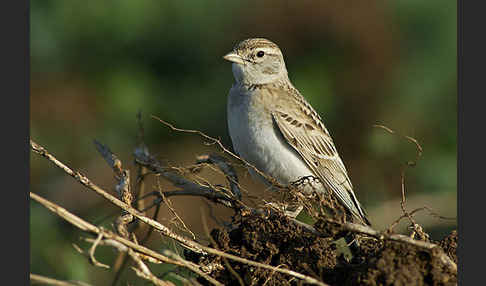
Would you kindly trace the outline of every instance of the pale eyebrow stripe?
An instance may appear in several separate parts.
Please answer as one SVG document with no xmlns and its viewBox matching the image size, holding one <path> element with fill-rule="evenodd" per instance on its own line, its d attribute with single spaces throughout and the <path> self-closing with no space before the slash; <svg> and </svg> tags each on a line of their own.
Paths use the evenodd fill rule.
<svg viewBox="0 0 486 286">
<path fill-rule="evenodd" d="M 255 47 L 255 50 L 262 51 L 263 51 L 267 54 L 271 54 L 276 55 L 276 53 L 274 53 L 275 49 L 274 48 L 262 47 Z"/>
</svg>

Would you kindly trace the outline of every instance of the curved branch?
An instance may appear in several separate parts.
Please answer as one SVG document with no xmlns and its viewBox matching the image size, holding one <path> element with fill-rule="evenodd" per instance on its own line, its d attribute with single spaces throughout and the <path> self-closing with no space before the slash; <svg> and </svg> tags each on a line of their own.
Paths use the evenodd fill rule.
<svg viewBox="0 0 486 286">
<path fill-rule="evenodd" d="M 326 286 L 327 284 L 309 276 L 291 270 L 278 268 L 273 266 L 253 261 L 223 252 L 210 247 L 204 246 L 196 242 L 181 236 L 174 233 L 167 227 L 143 215 L 138 211 L 108 193 L 93 183 L 87 178 L 78 172 L 74 172 L 69 168 L 47 152 L 47 150 L 41 146 L 30 140 L 32 150 L 37 153 L 47 158 L 52 162 L 89 189 L 96 192 L 115 205 L 121 208 L 151 226 L 160 231 L 164 235 L 177 241 L 187 248 L 198 253 L 207 253 L 227 258 L 242 263 L 271 270 L 289 275 L 300 279 L 309 284 Z M 77 222 L 76 226 L 80 225 L 84 229 L 97 234 L 103 232 L 103 238 L 112 238 L 126 245 L 135 250 L 142 249 L 150 256 L 158 258 L 165 262 L 169 259 L 153 251 L 123 238 L 115 234 L 92 225 L 88 223 L 64 209 L 44 199 L 37 195 L 30 193 L 30 197 L 35 199 L 39 202 L 41 201 L 49 208 L 59 215 L 58 211 L 62 209 L 62 212 L 70 218 L 69 220 L 65 216 L 61 216 L 67 220 Z M 179 262 L 173 261 L 171 258 L 168 263 L 185 266 Z M 187 182 L 193 185 L 197 185 L 182 177 L 182 183 Z M 170 175 L 169 177 L 175 178 Z"/>
</svg>

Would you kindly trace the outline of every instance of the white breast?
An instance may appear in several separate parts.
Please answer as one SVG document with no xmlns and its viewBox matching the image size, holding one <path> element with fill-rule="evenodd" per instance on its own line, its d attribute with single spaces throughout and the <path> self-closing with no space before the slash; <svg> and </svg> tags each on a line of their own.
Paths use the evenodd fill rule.
<svg viewBox="0 0 486 286">
<path fill-rule="evenodd" d="M 269 109 L 264 109 L 258 98 L 258 90 L 249 92 L 241 95 L 241 89 L 232 88 L 229 95 L 227 108 L 229 132 L 235 151 L 244 159 L 266 174 L 276 179 L 282 184 L 286 185 L 297 180 L 302 177 L 312 175 L 313 174 L 301 157 L 285 140 L 273 122 Z M 249 167 L 250 172 L 254 177 L 257 174 Z"/>
</svg>

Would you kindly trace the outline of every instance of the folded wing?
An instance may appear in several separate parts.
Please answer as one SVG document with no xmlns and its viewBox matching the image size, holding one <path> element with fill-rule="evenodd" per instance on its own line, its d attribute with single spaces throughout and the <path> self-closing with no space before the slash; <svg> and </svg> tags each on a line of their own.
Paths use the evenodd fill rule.
<svg viewBox="0 0 486 286">
<path fill-rule="evenodd" d="M 332 139 L 330 135 L 317 114 L 307 103 L 303 108 L 297 108 L 290 110 L 277 109 L 272 112 L 273 120 L 285 139 L 302 157 L 309 167 L 327 189 L 332 191 L 343 205 L 355 216 L 362 221 L 369 225 L 370 224 L 366 216 L 354 194 L 352 185 L 343 162 L 339 156 Z"/>
</svg>

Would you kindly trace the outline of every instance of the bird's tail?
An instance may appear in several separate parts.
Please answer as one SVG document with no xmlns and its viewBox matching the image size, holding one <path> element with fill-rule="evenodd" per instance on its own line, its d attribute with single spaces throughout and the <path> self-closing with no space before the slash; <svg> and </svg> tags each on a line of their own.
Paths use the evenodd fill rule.
<svg viewBox="0 0 486 286">
<path fill-rule="evenodd" d="M 357 212 L 356 214 L 356 211 L 351 212 L 362 222 L 368 226 L 371 226 L 371 222 L 369 220 L 367 216 L 367 213 L 355 196 L 353 192 L 349 192 L 351 193 L 351 197 L 356 207 Z"/>
<path fill-rule="evenodd" d="M 367 216 L 367 213 L 364 208 L 360 205 L 360 209 L 362 213 L 360 214 L 360 218 L 367 226 L 371 226 L 371 222 L 369 220 Z"/>
</svg>

